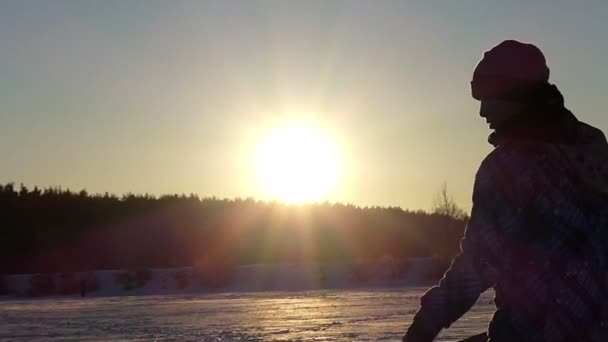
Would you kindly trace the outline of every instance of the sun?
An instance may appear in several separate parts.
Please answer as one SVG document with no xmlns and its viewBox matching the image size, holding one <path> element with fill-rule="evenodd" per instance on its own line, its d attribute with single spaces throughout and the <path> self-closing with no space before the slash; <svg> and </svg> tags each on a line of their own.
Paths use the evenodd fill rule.
<svg viewBox="0 0 608 342">
<path fill-rule="evenodd" d="M 274 198 L 288 202 L 295 203 L 311 202 L 322 200 L 335 188 L 339 179 L 341 162 L 337 144 L 333 141 L 319 128 L 305 123 L 292 123 L 273 129 L 261 142 L 256 152 L 255 165 L 257 176 L 264 190 Z"/>
</svg>

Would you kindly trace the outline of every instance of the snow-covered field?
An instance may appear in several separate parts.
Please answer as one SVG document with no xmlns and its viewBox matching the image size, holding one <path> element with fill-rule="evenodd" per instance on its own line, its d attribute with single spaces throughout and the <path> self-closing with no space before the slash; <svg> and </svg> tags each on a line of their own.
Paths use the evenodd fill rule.
<svg viewBox="0 0 608 342">
<path fill-rule="evenodd" d="M 417 286 L 404 288 L 275 292 L 244 292 L 186 295 L 99 297 L 79 299 L 46 298 L 42 299 L 27 299 L 9 298 L 0 302 L 0 341 L 100 341 L 134 340 L 153 341 L 340 341 L 399 340 L 417 309 L 420 295 L 426 290 Z M 482 295 L 476 306 L 458 322 L 442 333 L 438 341 L 457 341 L 485 330 L 494 308 L 492 301 L 493 292 L 489 291 Z"/>
</svg>

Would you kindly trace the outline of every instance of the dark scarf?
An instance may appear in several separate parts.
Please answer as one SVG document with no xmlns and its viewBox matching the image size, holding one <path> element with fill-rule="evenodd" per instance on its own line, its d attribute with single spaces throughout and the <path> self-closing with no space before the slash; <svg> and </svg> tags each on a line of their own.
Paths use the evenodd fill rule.
<svg viewBox="0 0 608 342">
<path fill-rule="evenodd" d="M 575 143 L 576 139 L 576 129 L 578 121 L 574 114 L 564 107 L 564 100 L 562 95 L 555 85 L 546 83 L 538 86 L 532 89 L 528 89 L 525 93 L 518 94 L 518 101 L 522 102 L 526 104 L 526 108 L 523 112 L 516 115 L 494 131 L 488 138 L 489 143 L 496 147 L 508 141 L 515 140 L 535 140 L 569 144 Z"/>
</svg>

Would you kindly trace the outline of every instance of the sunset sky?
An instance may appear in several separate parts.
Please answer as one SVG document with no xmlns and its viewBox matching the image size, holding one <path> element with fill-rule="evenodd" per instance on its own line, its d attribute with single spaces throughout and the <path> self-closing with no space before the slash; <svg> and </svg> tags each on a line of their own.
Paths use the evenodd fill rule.
<svg viewBox="0 0 608 342">
<path fill-rule="evenodd" d="M 460 206 L 469 209 L 475 171 L 491 147 L 487 142 L 488 127 L 478 114 L 478 103 L 470 97 L 469 84 L 473 69 L 484 51 L 509 37 L 538 45 L 546 55 L 552 81 L 562 90 L 568 106 L 578 118 L 603 130 L 608 128 L 606 93 L 608 49 L 608 2 L 598 1 L 218 1 L 0 1 L 0 183 L 11 182 L 115 193 L 196 193 L 202 196 L 274 198 L 256 175 L 256 155 L 275 127 L 302 121 L 317 129 L 341 158 L 337 184 L 321 199 L 359 204 L 429 209 L 444 180 Z"/>
</svg>

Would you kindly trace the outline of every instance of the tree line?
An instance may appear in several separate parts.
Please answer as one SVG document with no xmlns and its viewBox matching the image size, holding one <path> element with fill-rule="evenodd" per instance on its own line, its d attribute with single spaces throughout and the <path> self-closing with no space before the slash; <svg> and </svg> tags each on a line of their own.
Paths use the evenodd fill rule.
<svg viewBox="0 0 608 342">
<path fill-rule="evenodd" d="M 389 257 L 398 260 L 427 256 L 450 257 L 457 253 L 467 218 L 462 211 L 447 211 L 439 205 L 432 212 L 404 210 L 398 207 L 362 207 L 339 203 L 322 203 L 299 205 L 260 201 L 251 198 L 235 199 L 201 198 L 195 195 L 168 195 L 160 196 L 128 194 L 119 197 L 111 194 L 89 194 L 85 190 L 75 191 L 53 187 L 42 189 L 8 184 L 0 185 L 0 217 L 2 236 L 0 240 L 0 273 L 74 272 L 101 269 L 135 269 L 192 266 L 218 268 L 244 264 L 290 262 L 359 262 Z M 444 188 L 443 198 L 453 205 Z"/>
</svg>

